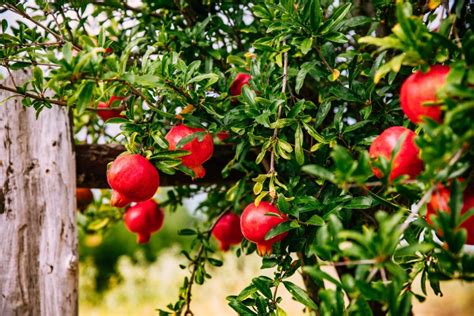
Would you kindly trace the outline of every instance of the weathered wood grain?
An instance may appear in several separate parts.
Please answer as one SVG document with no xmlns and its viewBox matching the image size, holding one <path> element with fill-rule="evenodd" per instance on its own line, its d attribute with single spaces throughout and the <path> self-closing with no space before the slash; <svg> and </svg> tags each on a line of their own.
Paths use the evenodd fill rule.
<svg viewBox="0 0 474 316">
<path fill-rule="evenodd" d="M 51 109 L 44 109 L 36 120 L 35 109 L 22 107 L 21 98 L 11 98 L 0 106 L 0 316 L 19 315 L 77 315 L 77 267 L 78 263 L 77 244 L 77 234 L 75 218 L 75 187 L 76 181 L 75 162 L 70 127 L 66 109 L 55 106 Z M 15 80 L 18 84 L 26 78 L 25 74 L 17 73 Z M 10 94 L 0 90 L 0 100 L 6 99 Z"/>
</svg>

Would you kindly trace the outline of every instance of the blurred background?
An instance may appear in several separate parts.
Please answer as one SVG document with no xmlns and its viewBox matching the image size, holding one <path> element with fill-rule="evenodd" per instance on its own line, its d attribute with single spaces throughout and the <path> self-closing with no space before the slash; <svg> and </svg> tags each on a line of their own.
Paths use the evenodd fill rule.
<svg viewBox="0 0 474 316">
<path fill-rule="evenodd" d="M 166 209 L 164 228 L 152 236 L 150 243 L 143 245 L 136 244 L 136 235 L 128 232 L 122 221 L 107 224 L 107 229 L 94 233 L 82 231 L 80 235 L 80 282 L 79 295 L 80 301 L 79 312 L 81 316 L 138 315 L 158 315 L 157 309 L 176 301 L 183 278 L 191 273 L 186 269 L 182 269 L 178 266 L 188 262 L 180 252 L 182 246 L 188 250 L 190 246 L 186 237 L 178 236 L 177 230 L 198 225 L 201 217 L 193 211 L 205 195 L 200 195 L 196 199 L 188 200 L 173 213 Z M 272 269 L 260 270 L 261 258 L 254 254 L 237 258 L 233 249 L 227 252 L 218 254 L 224 260 L 224 266 L 210 269 L 211 279 L 206 281 L 204 285 L 193 287 L 192 309 L 196 316 L 219 315 L 237 315 L 227 304 L 226 296 L 237 294 L 250 283 L 252 278 L 263 274 L 272 276 Z M 451 281 L 442 283 L 443 297 L 436 297 L 432 292 L 424 303 L 414 302 L 414 315 L 467 316 L 473 315 L 474 301 L 474 284 Z M 290 316 L 305 315 L 300 304 L 294 301 L 283 287 L 280 293 L 283 298 L 282 306 Z M 303 287 L 301 278 L 296 274 L 291 281 Z M 417 294 L 422 292 L 417 284 Z M 91 205 L 92 210 L 98 205 Z M 95 224 L 100 228 L 101 222 Z"/>
</svg>

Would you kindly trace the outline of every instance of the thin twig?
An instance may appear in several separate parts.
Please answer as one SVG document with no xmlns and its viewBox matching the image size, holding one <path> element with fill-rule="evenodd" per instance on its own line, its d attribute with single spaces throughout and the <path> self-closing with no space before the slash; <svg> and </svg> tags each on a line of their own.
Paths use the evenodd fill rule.
<svg viewBox="0 0 474 316">
<path fill-rule="evenodd" d="M 3 90 L 11 92 L 16 94 L 19 96 L 27 97 L 35 99 L 41 101 L 61 106 L 67 106 L 67 103 L 63 101 L 51 99 L 37 95 L 26 92 L 21 92 L 19 91 L 15 88 L 7 86 L 0 84 L 0 90 Z"/>
<path fill-rule="evenodd" d="M 205 249 L 204 244 L 201 244 L 200 248 L 196 257 L 193 261 L 192 261 L 194 265 L 191 274 L 187 288 L 186 297 L 186 307 L 184 315 L 187 316 L 192 316 L 194 315 L 192 311 L 191 310 L 191 301 L 192 287 L 194 283 L 195 274 L 196 274 L 199 263 L 203 254 Z M 212 231 L 221 218 L 225 214 L 229 211 L 229 208 L 226 208 L 225 210 L 221 212 L 210 227 L 205 233 L 208 237 L 208 239 L 212 232 Z"/>
<path fill-rule="evenodd" d="M 49 7 L 50 3 L 48 2 L 47 1 L 48 5 L 48 14 L 51 15 L 56 25 L 59 32 L 60 32 L 61 42 L 64 42 L 64 34 L 62 33 L 60 24 L 56 17 L 52 12 Z"/>
<path fill-rule="evenodd" d="M 148 15 L 153 17 L 162 18 L 161 14 L 157 12 L 146 12 L 146 9 L 142 7 L 133 7 L 129 5 L 126 2 L 122 2 L 119 6 L 110 5 L 107 3 L 103 1 L 91 1 L 88 3 L 93 4 L 99 6 L 110 7 L 116 9 L 120 9 L 122 8 L 126 10 L 129 10 L 135 13 L 140 13 L 144 14 L 145 11 L 147 16 Z"/>
<path fill-rule="evenodd" d="M 360 260 L 347 261 L 335 262 L 324 262 L 318 265 L 323 266 L 333 266 L 335 267 L 340 266 L 359 265 L 367 265 L 376 264 L 378 261 L 375 259 L 364 259 Z"/>
<path fill-rule="evenodd" d="M 48 33 L 52 35 L 54 37 L 59 41 L 61 45 L 64 43 L 64 39 L 61 34 L 57 34 L 57 33 L 46 26 L 40 23 L 34 19 L 25 12 L 19 9 L 15 6 L 10 4 L 5 4 L 5 6 L 13 12 L 28 20 L 44 30 Z M 82 50 L 82 49 L 78 44 L 72 43 L 74 49 L 78 51 Z"/>
<path fill-rule="evenodd" d="M 6 44 L 7 45 L 2 45 L 3 48 L 20 48 L 35 47 L 42 46 L 47 47 L 56 46 L 60 46 L 63 44 L 60 42 L 34 42 L 36 43 L 32 43 L 24 44 L 25 43 L 18 44 L 14 44 L 10 45 Z"/>
<path fill-rule="evenodd" d="M 409 215 L 402 224 L 400 228 L 402 232 L 406 230 L 411 222 L 419 215 L 419 212 L 422 207 L 425 203 L 427 203 L 430 198 L 435 187 L 434 183 L 425 193 L 416 205 L 412 208 L 410 213 Z M 461 148 L 455 153 L 448 163 L 446 167 L 448 169 L 456 163 L 461 157 L 464 150 L 465 149 Z"/>
<path fill-rule="evenodd" d="M 273 131 L 272 140 L 273 144 L 271 148 L 270 159 L 270 170 L 267 172 L 273 176 L 275 173 L 275 142 L 277 139 L 279 130 L 277 126 Z M 283 53 L 283 65 L 282 88 L 282 94 L 285 95 L 286 93 L 286 89 L 288 78 L 288 52 Z M 283 104 L 280 104 L 277 111 L 277 121 L 281 117 L 283 106 Z M 276 198 L 274 192 L 269 192 L 272 199 L 272 204 Z M 285 45 L 286 41 L 283 41 L 283 45 Z"/>
<path fill-rule="evenodd" d="M 6 7 L 10 9 L 10 11 L 11 11 L 19 15 L 33 23 L 55 37 L 58 41 L 62 41 L 63 40 L 60 35 L 55 32 L 44 25 L 40 23 L 27 14 L 23 11 L 19 9 L 15 6 L 10 4 L 5 4 Z"/>
</svg>

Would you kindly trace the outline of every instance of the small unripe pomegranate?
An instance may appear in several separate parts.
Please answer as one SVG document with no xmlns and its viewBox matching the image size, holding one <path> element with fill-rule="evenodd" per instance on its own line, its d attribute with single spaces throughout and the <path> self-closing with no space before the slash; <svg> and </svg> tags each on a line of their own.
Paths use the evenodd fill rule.
<svg viewBox="0 0 474 316">
<path fill-rule="evenodd" d="M 125 213 L 124 218 L 125 224 L 128 230 L 138 235 L 137 243 L 146 243 L 149 241 L 151 234 L 157 231 L 162 227 L 164 219 L 164 213 L 163 211 L 154 200 L 148 200 L 143 202 L 139 202 L 135 205 L 127 209 Z"/>
<path fill-rule="evenodd" d="M 84 211 L 93 200 L 93 196 L 92 191 L 88 188 L 82 188 L 78 187 L 80 188 L 76 188 L 76 195 L 77 207 L 80 211 Z"/>
<path fill-rule="evenodd" d="M 221 217 L 216 224 L 212 231 L 212 235 L 220 242 L 220 249 L 227 252 L 231 245 L 235 245 L 240 243 L 243 237 L 240 226 L 240 217 L 232 212 L 228 212 Z"/>
<path fill-rule="evenodd" d="M 249 204 L 244 210 L 241 216 L 240 224 L 242 233 L 245 238 L 250 241 L 256 243 L 258 254 L 262 256 L 272 253 L 272 245 L 277 242 L 285 238 L 287 234 L 286 232 L 278 235 L 266 241 L 265 237 L 270 230 L 281 223 L 287 221 L 287 216 L 279 211 L 276 207 L 268 202 L 263 201 L 257 206 L 253 203 Z M 275 213 L 277 216 L 270 215 L 267 213 Z"/>
<path fill-rule="evenodd" d="M 118 192 L 114 190 L 112 190 L 112 192 L 110 204 L 112 206 L 121 208 L 126 206 L 130 204 L 133 201 L 131 201 L 124 196 L 122 195 Z"/>
<path fill-rule="evenodd" d="M 438 122 L 442 121 L 442 113 L 439 105 L 425 105 L 426 102 L 437 102 L 437 92 L 442 88 L 446 81 L 446 78 L 450 70 L 450 66 L 434 65 L 425 73 L 418 71 L 407 78 L 402 85 L 400 95 L 400 99 L 401 107 L 406 116 L 414 123 L 419 123 L 423 121 L 423 117 L 428 117 Z"/>
<path fill-rule="evenodd" d="M 229 89 L 232 96 L 237 96 L 241 94 L 243 86 L 248 84 L 248 83 L 251 79 L 251 75 L 244 73 L 239 73 L 235 78 L 231 84 Z"/>
<path fill-rule="evenodd" d="M 113 108 L 109 110 L 101 110 L 97 111 L 98 116 L 102 118 L 103 121 L 105 121 L 112 118 L 122 118 L 126 116 L 121 115 L 121 109 L 113 109 Z M 98 108 L 101 109 L 111 108 L 114 102 L 118 101 L 122 101 L 124 98 L 122 97 L 112 96 L 107 103 L 101 102 L 98 103 Z"/>
<path fill-rule="evenodd" d="M 449 202 L 451 194 L 450 189 L 446 187 L 441 184 L 438 184 L 437 189 L 433 193 L 430 201 L 427 205 L 427 213 L 426 218 L 428 223 L 432 225 L 431 215 L 436 214 L 439 212 L 450 212 Z M 463 205 L 461 210 L 461 214 L 463 214 L 469 210 L 474 207 L 474 186 L 466 188 L 463 194 Z M 467 244 L 474 244 L 474 216 L 471 216 L 464 222 L 459 226 L 467 230 Z"/>
<path fill-rule="evenodd" d="M 413 131 L 401 126 L 394 126 L 383 131 L 372 143 L 369 150 L 369 154 L 371 158 L 376 159 L 383 157 L 389 161 L 390 161 L 392 153 L 399 142 L 404 138 L 402 143 L 400 144 L 399 149 L 394 158 L 391 167 L 390 180 L 393 180 L 402 175 L 407 175 L 411 178 L 415 178 L 420 174 L 424 167 L 423 162 L 419 157 L 419 150 L 414 141 L 416 135 Z M 376 168 L 373 168 L 373 172 L 378 178 L 382 178 L 384 176 L 380 170 Z"/>
<path fill-rule="evenodd" d="M 171 128 L 165 137 L 169 144 L 169 149 L 172 150 L 181 149 L 191 152 L 188 155 L 181 157 L 182 164 L 185 166 L 194 170 L 196 177 L 204 177 L 205 171 L 202 165 L 204 162 L 211 158 L 214 150 L 214 145 L 212 137 L 208 132 L 200 142 L 197 136 L 178 149 L 177 144 L 184 138 L 192 134 L 200 132 L 205 132 L 205 129 L 201 128 L 195 128 L 189 127 L 183 124 L 181 124 Z M 199 166 L 198 170 L 193 169 Z"/>
<path fill-rule="evenodd" d="M 107 172 L 107 179 L 110 186 L 113 190 L 120 194 L 122 199 L 127 199 L 128 201 L 139 202 L 151 199 L 158 189 L 159 183 L 159 174 L 156 168 L 144 157 L 138 154 L 126 154 L 118 157 L 114 160 Z"/>
</svg>

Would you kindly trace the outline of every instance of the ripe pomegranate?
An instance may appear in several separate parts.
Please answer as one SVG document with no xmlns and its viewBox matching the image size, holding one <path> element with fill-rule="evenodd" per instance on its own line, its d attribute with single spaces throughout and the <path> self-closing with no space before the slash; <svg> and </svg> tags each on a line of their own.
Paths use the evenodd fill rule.
<svg viewBox="0 0 474 316">
<path fill-rule="evenodd" d="M 253 203 L 249 204 L 244 210 L 241 216 L 240 224 L 243 235 L 249 241 L 256 243 L 258 255 L 266 255 L 272 253 L 272 245 L 277 242 L 285 238 L 287 234 L 286 232 L 278 235 L 269 240 L 265 240 L 266 234 L 274 227 L 283 222 L 287 221 L 287 216 L 279 211 L 276 207 L 268 202 L 263 201 L 257 206 Z M 279 215 L 277 216 L 267 215 L 269 213 L 273 213 Z"/>
<path fill-rule="evenodd" d="M 233 96 L 237 96 L 241 94 L 242 88 L 245 85 L 247 85 L 251 78 L 251 75 L 244 73 L 239 73 L 235 78 L 231 84 L 230 87 L 230 94 Z"/>
<path fill-rule="evenodd" d="M 201 165 L 198 166 L 189 168 L 193 170 L 194 174 L 194 179 L 197 179 L 205 177 L 206 173 L 206 172 L 205 168 Z"/>
<path fill-rule="evenodd" d="M 416 135 L 413 131 L 401 126 L 394 126 L 383 131 L 372 143 L 369 150 L 370 158 L 377 159 L 381 156 L 390 161 L 392 153 L 400 140 L 404 137 L 403 143 L 399 147 L 398 153 L 394 157 L 391 168 L 390 181 L 402 175 L 407 175 L 411 178 L 414 178 L 420 174 L 424 167 L 423 162 L 419 157 L 419 150 L 414 141 Z M 379 178 L 383 177 L 382 171 L 374 167 L 373 170 L 374 174 Z"/>
<path fill-rule="evenodd" d="M 93 200 L 93 196 L 92 191 L 88 188 L 82 188 L 78 187 L 80 188 L 76 188 L 76 195 L 77 207 L 80 211 L 84 211 L 87 207 Z"/>
<path fill-rule="evenodd" d="M 112 109 L 108 110 L 101 110 L 97 111 L 98 116 L 102 118 L 103 121 L 105 121 L 112 118 L 122 118 L 126 116 L 121 115 L 121 109 L 114 109 L 112 107 L 113 103 L 117 101 L 121 101 L 125 98 L 123 97 L 112 96 L 107 103 L 101 102 L 98 103 L 98 108 L 101 109 L 112 108 Z"/>
<path fill-rule="evenodd" d="M 122 195 L 118 192 L 114 190 L 112 190 L 112 192 L 110 204 L 112 206 L 121 208 L 126 206 L 130 204 L 132 202 L 124 196 Z"/>
<path fill-rule="evenodd" d="M 162 227 L 164 219 L 164 212 L 153 199 L 142 202 L 139 202 L 135 205 L 127 209 L 124 216 L 125 225 L 129 231 L 139 234 L 138 235 L 137 243 L 146 243 L 149 241 L 151 234 L 157 231 Z"/>
<path fill-rule="evenodd" d="M 212 235 L 220 242 L 220 249 L 227 252 L 231 245 L 235 245 L 240 243 L 243 237 L 240 226 L 240 217 L 232 212 L 226 212 L 218 221 L 212 231 Z"/>
<path fill-rule="evenodd" d="M 442 114 L 440 106 L 436 105 L 423 105 L 427 102 L 437 102 L 437 93 L 441 87 L 445 84 L 446 78 L 450 70 L 450 66 L 438 65 L 433 65 L 427 73 L 425 73 L 418 71 L 407 78 L 402 85 L 400 95 L 401 108 L 408 118 L 414 123 L 419 123 L 423 121 L 423 117 L 428 117 L 438 122 L 442 121 L 441 116 Z"/>
<path fill-rule="evenodd" d="M 159 185 L 159 174 L 155 167 L 144 157 L 138 154 L 126 154 L 118 157 L 114 160 L 107 172 L 107 179 L 111 188 L 119 194 L 121 199 L 126 199 L 129 201 L 138 202 L 147 200 L 153 197 L 157 190 Z"/>
<path fill-rule="evenodd" d="M 216 134 L 216 135 L 220 142 L 223 142 L 230 137 L 230 133 L 227 131 L 221 131 Z"/>
<path fill-rule="evenodd" d="M 431 199 L 427 205 L 427 213 L 426 218 L 428 223 L 432 225 L 431 215 L 436 214 L 440 211 L 446 212 L 450 212 L 449 202 L 451 193 L 449 188 L 446 187 L 441 184 L 438 184 L 437 189 L 433 193 Z M 466 188 L 463 194 L 463 205 L 461 211 L 462 215 L 470 209 L 474 207 L 474 186 Z M 472 216 L 462 223 L 460 227 L 467 229 L 467 244 L 474 244 L 474 216 Z"/>
<path fill-rule="evenodd" d="M 176 147 L 179 142 L 184 138 L 195 133 L 206 131 L 202 128 L 195 128 L 189 127 L 183 124 L 181 124 L 171 128 L 165 137 L 169 144 L 169 149 L 172 150 L 181 149 L 191 152 L 188 155 L 181 157 L 182 164 L 187 167 L 193 169 L 197 178 L 203 177 L 205 175 L 205 171 L 202 165 L 204 162 L 211 158 L 214 150 L 214 145 L 212 137 L 208 132 L 201 141 L 196 137 L 179 148 Z"/>
</svg>

